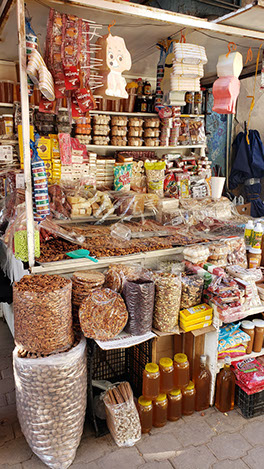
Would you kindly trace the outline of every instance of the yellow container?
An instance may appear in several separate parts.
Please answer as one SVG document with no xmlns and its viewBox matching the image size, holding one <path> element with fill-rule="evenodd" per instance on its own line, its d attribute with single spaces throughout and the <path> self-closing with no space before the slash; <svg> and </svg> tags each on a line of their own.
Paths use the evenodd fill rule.
<svg viewBox="0 0 264 469">
<path fill-rule="evenodd" d="M 187 325 L 186 327 L 186 322 L 184 325 L 181 321 L 180 323 L 180 327 L 185 331 L 183 332 L 188 332 L 190 331 L 199 329 L 207 327 L 211 325 L 212 324 L 212 320 L 206 322 L 202 322 L 192 325 Z"/>
<path fill-rule="evenodd" d="M 192 324 L 197 323 L 197 319 L 200 319 L 200 323 L 205 316 L 211 316 L 213 313 L 213 308 L 208 305 L 204 303 L 199 305 L 180 311 L 180 316 L 181 320 L 189 324 Z"/>
<path fill-rule="evenodd" d="M 180 322 L 186 327 L 193 326 L 197 324 L 199 324 L 205 322 L 212 321 L 213 315 L 212 313 L 205 316 L 195 319 L 194 319 L 191 321 L 186 321 L 183 316 L 180 316 Z"/>
</svg>

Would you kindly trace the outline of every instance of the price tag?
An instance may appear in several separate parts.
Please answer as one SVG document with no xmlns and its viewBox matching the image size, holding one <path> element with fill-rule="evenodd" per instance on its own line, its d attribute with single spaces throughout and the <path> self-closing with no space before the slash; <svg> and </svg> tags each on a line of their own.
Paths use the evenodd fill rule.
<svg viewBox="0 0 264 469">
<path fill-rule="evenodd" d="M 18 173 L 20 174 L 16 174 L 16 188 L 19 189 L 24 189 L 25 187 L 25 182 L 24 173 Z"/>
</svg>

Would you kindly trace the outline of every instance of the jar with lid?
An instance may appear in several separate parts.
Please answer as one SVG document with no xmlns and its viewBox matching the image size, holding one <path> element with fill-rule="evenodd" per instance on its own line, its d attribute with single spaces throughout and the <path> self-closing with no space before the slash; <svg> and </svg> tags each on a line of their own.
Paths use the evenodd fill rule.
<svg viewBox="0 0 264 469">
<path fill-rule="evenodd" d="M 10 137 L 13 135 L 13 115 L 11 114 L 3 114 L 4 130 L 6 135 Z"/>
<path fill-rule="evenodd" d="M 181 417 L 182 413 L 182 394 L 180 389 L 174 389 L 168 393 L 168 414 L 167 419 L 170 421 L 175 421 L 179 419 Z"/>
<path fill-rule="evenodd" d="M 157 364 L 153 363 L 150 363 L 146 364 L 145 369 L 143 372 L 143 388 L 142 392 L 143 396 L 147 399 L 154 399 L 159 396 L 160 384 L 160 374 L 159 367 Z"/>
<path fill-rule="evenodd" d="M 248 252 L 248 256 L 247 254 L 248 260 L 248 267 L 249 269 L 254 268 L 259 268 L 261 263 L 262 254 L 262 250 L 258 248 L 255 248 L 249 247 Z"/>
<path fill-rule="evenodd" d="M 193 414 L 193 413 L 195 409 L 195 400 L 196 392 L 194 384 L 191 380 L 189 383 L 186 387 L 183 388 L 182 393 L 182 414 L 187 416 Z"/>
<path fill-rule="evenodd" d="M 177 388 L 182 388 L 188 385 L 190 379 L 189 362 L 186 354 L 180 353 L 179 353 L 174 356 L 174 387 Z"/>
<path fill-rule="evenodd" d="M 253 322 L 252 321 L 244 320 L 241 324 L 241 328 L 244 332 L 250 336 L 250 339 L 247 344 L 246 353 L 249 354 L 252 352 L 254 340 L 255 330 L 255 326 Z"/>
<path fill-rule="evenodd" d="M 159 363 L 160 375 L 160 392 L 166 394 L 172 390 L 174 386 L 174 372 L 173 361 L 169 358 L 165 357 L 160 359 Z"/>
<path fill-rule="evenodd" d="M 153 402 L 153 426 L 156 427 L 162 427 L 166 424 L 167 420 L 168 402 L 168 398 L 167 400 L 166 394 L 160 393 L 157 397 Z"/>
<path fill-rule="evenodd" d="M 153 410 L 152 401 L 144 398 L 144 396 L 140 396 L 138 400 L 138 404 L 137 407 L 141 424 L 141 427 L 142 433 L 149 433 L 152 427 L 153 414 Z"/>
<path fill-rule="evenodd" d="M 254 352 L 260 352 L 263 346 L 264 328 L 264 320 L 259 319 L 255 319 L 252 321 L 255 327 L 255 332 L 254 336 L 253 349 Z"/>
</svg>

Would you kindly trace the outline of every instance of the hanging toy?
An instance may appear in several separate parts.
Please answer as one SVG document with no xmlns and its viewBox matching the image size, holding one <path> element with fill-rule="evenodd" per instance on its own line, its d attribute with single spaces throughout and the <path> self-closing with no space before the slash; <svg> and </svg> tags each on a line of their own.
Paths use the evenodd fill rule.
<svg viewBox="0 0 264 469">
<path fill-rule="evenodd" d="M 109 34 L 98 39 L 97 45 L 102 47 L 97 53 L 97 58 L 102 61 L 102 67 L 99 72 L 102 76 L 103 86 L 98 88 L 98 92 L 105 97 L 112 99 L 128 99 L 128 94 L 126 90 L 126 81 L 122 74 L 125 71 L 130 70 L 132 63 L 130 54 L 126 47 L 124 39 L 121 37 L 111 35 L 110 29 L 115 23 L 108 26 Z"/>
</svg>

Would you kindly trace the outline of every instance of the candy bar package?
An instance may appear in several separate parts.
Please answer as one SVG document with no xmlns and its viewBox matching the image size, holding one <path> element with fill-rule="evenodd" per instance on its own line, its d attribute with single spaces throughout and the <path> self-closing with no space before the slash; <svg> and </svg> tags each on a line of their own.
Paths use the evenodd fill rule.
<svg viewBox="0 0 264 469">
<path fill-rule="evenodd" d="M 232 363 L 233 370 L 236 376 L 237 381 L 243 385 L 250 390 L 257 388 L 260 386 L 264 386 L 264 368 L 256 359 L 252 358 L 248 358 L 238 362 Z"/>
</svg>

